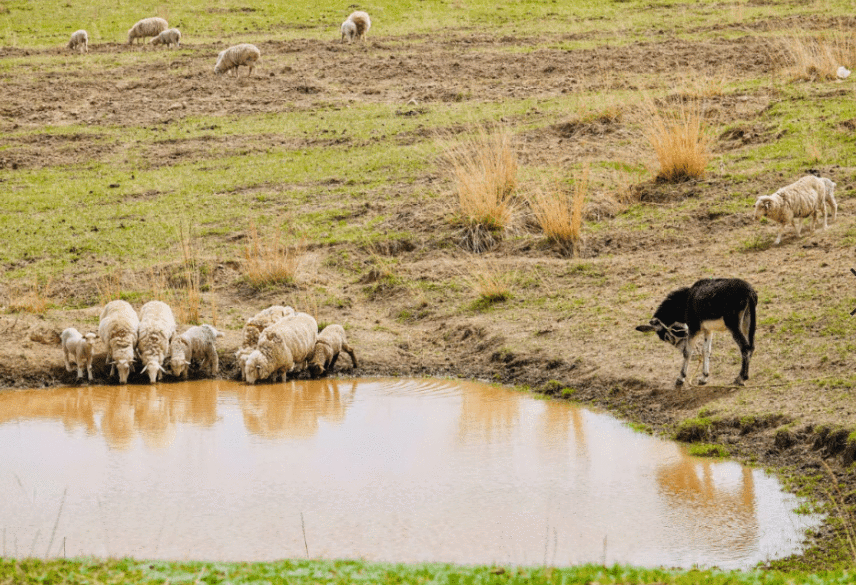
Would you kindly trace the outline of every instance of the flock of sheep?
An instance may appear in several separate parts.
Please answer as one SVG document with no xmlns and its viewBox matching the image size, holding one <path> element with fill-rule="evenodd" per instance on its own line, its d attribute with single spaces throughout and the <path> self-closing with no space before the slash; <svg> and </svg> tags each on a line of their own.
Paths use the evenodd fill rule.
<svg viewBox="0 0 856 585">
<path fill-rule="evenodd" d="M 99 336 L 106 348 L 106 363 L 111 366 L 109 377 L 117 371 L 120 384 L 126 384 L 136 359 L 144 365 L 140 373 L 147 373 L 151 384 L 156 383 L 164 372 L 186 380 L 192 363 L 209 377 L 216 377 L 220 371 L 216 342 L 223 334 L 210 325 L 194 326 L 178 335 L 175 318 L 169 306 L 161 301 L 151 301 L 143 305 L 138 314 L 127 301 L 115 300 L 108 303 L 101 312 L 97 337 L 92 331 L 84 335 L 74 328 L 65 329 L 60 336 L 67 372 L 77 368 L 77 378 L 83 378 L 85 369 L 89 381 L 93 381 L 92 364 L 95 342 Z M 354 368 L 358 366 L 354 351 L 348 343 L 343 326 L 335 324 L 328 325 L 319 334 L 317 321 L 308 314 L 296 311 L 291 307 L 275 305 L 264 310 L 249 319 L 244 326 L 242 344 L 236 355 L 242 378 L 250 384 L 260 380 L 284 380 L 288 372 L 298 373 L 307 369 L 314 378 L 332 370 L 341 351 L 348 353 Z"/>
<path fill-rule="evenodd" d="M 149 44 L 180 47 L 181 33 L 178 28 L 170 28 L 166 20 L 159 17 L 149 17 L 138 21 L 128 32 L 128 45 L 137 40 L 144 42 L 146 38 L 153 37 Z M 223 74 L 233 69 L 237 77 L 239 66 L 248 66 L 248 76 L 252 75 L 256 63 L 260 57 L 260 51 L 254 44 L 242 43 L 220 52 L 214 68 L 215 74 Z M 364 41 L 371 24 L 370 16 L 365 11 L 355 11 L 341 24 L 341 40 L 351 43 L 356 39 Z M 66 48 L 83 53 L 88 52 L 88 32 L 82 29 L 72 34 Z"/>
</svg>

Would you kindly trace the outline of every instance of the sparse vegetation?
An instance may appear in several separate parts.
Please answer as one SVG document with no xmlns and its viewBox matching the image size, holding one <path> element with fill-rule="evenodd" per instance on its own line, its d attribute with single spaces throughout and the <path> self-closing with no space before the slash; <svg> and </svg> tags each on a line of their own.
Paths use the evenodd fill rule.
<svg viewBox="0 0 856 585">
<path fill-rule="evenodd" d="M 791 80 L 828 80 L 835 79 L 837 70 L 840 66 L 856 67 L 856 36 L 849 27 L 841 27 L 829 31 L 822 35 L 809 30 L 793 29 L 773 42 L 772 53 L 778 65 Z"/>
<path fill-rule="evenodd" d="M 589 173 L 589 167 L 585 166 L 574 179 L 572 196 L 565 193 L 560 184 L 556 180 L 536 186 L 528 196 L 528 200 L 537 221 L 549 241 L 553 243 L 564 253 L 568 255 L 574 255 L 579 252 L 581 237 L 583 214 L 588 187 Z"/>
<path fill-rule="evenodd" d="M 282 242 L 279 230 L 273 230 L 268 236 L 264 236 L 259 233 L 255 222 L 251 222 L 248 230 L 247 243 L 244 253 L 244 262 L 242 266 L 242 271 L 245 279 L 252 287 L 259 288 L 276 284 L 290 284 L 295 282 L 296 276 L 305 246 L 301 241 L 287 245 Z"/>
<path fill-rule="evenodd" d="M 648 102 L 643 133 L 655 152 L 659 167 L 655 177 L 659 181 L 673 183 L 703 178 L 711 157 L 710 142 L 702 101 L 695 99 L 681 99 L 677 107 L 659 106 L 653 102 Z"/>
</svg>

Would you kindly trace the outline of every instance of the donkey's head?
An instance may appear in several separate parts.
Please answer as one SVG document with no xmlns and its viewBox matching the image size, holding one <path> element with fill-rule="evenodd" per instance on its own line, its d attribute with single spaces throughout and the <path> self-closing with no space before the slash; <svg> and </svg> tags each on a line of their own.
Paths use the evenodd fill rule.
<svg viewBox="0 0 856 585">
<path fill-rule="evenodd" d="M 655 317 L 650 320 L 648 324 L 637 326 L 636 330 L 642 332 L 655 332 L 661 340 L 666 341 L 676 347 L 681 347 L 687 340 L 689 333 L 689 328 L 687 324 L 677 322 L 667 325 Z"/>
</svg>

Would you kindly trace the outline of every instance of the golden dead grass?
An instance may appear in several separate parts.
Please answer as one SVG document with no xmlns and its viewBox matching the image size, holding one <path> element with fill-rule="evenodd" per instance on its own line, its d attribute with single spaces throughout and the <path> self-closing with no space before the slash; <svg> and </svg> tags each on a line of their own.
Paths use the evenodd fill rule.
<svg viewBox="0 0 856 585">
<path fill-rule="evenodd" d="M 675 183 L 703 177 L 708 163 L 711 158 L 710 143 L 702 105 L 699 100 L 681 100 L 675 108 L 660 106 L 649 100 L 645 106 L 646 114 L 643 124 L 643 134 L 654 150 L 659 166 L 656 176 L 656 180 Z"/>
<path fill-rule="evenodd" d="M 856 64 L 856 34 L 843 28 L 823 36 L 797 29 L 791 31 L 783 37 L 775 41 L 771 48 L 772 57 L 776 65 L 790 80 L 813 80 L 836 79 L 839 66 L 844 66 L 851 70 Z"/>
<path fill-rule="evenodd" d="M 515 275 L 510 272 L 502 272 L 490 263 L 482 261 L 475 261 L 470 264 L 471 268 L 463 277 L 466 284 L 476 295 L 475 307 L 483 309 L 495 303 L 507 300 L 511 297 L 511 283 Z"/>
<path fill-rule="evenodd" d="M 444 154 L 451 170 L 457 193 L 459 209 L 457 219 L 467 231 L 464 245 L 474 251 L 479 252 L 492 246 L 498 234 L 507 229 L 513 218 L 515 205 L 513 196 L 518 184 L 518 160 L 511 132 L 503 127 L 490 128 L 480 125 L 462 139 L 445 148 Z"/>
<path fill-rule="evenodd" d="M 566 193 L 557 179 L 538 185 L 527 194 L 527 199 L 537 221 L 548 240 L 556 245 L 565 254 L 576 255 L 580 249 L 583 214 L 589 182 L 589 166 L 585 165 L 579 174 L 574 177 L 573 194 Z"/>
<path fill-rule="evenodd" d="M 281 241 L 280 231 L 276 230 L 266 237 L 261 236 L 254 222 L 249 226 L 247 246 L 244 251 L 244 260 L 241 270 L 246 281 L 252 286 L 258 288 L 273 284 L 293 283 L 296 279 L 296 275 L 305 249 L 305 243 L 299 242 L 288 246 Z"/>
<path fill-rule="evenodd" d="M 10 291 L 8 309 L 12 312 L 25 312 L 33 314 L 45 314 L 51 303 L 51 290 L 52 280 L 48 279 L 42 286 L 35 278 L 30 286 L 13 286 Z"/>
</svg>

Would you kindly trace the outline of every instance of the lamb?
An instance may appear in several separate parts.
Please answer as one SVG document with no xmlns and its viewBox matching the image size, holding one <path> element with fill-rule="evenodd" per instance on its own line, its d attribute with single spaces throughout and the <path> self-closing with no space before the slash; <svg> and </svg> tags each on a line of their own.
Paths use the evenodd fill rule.
<svg viewBox="0 0 856 585">
<path fill-rule="evenodd" d="M 365 42 L 367 33 L 371 26 L 371 21 L 368 13 L 361 11 L 355 11 L 348 16 L 341 26 L 341 40 L 343 43 L 347 37 L 349 44 L 353 42 L 355 38 Z"/>
<path fill-rule="evenodd" d="M 164 302 L 155 300 L 147 303 L 141 307 L 137 346 L 141 361 L 144 365 L 141 373 L 148 372 L 150 383 L 155 384 L 164 370 L 162 365 L 169 351 L 171 341 L 176 331 L 176 323 L 170 307 Z"/>
<path fill-rule="evenodd" d="M 70 372 L 73 371 L 72 362 L 77 366 L 77 379 L 82 378 L 84 369 L 87 371 L 89 381 L 93 381 L 92 367 L 93 347 L 98 335 L 90 332 L 83 336 L 76 328 L 66 328 L 61 335 L 61 343 L 64 354 L 66 370 Z"/>
<path fill-rule="evenodd" d="M 187 379 L 191 362 L 195 361 L 199 363 L 200 370 L 203 366 L 208 366 L 208 375 L 212 377 L 216 376 L 219 370 L 219 360 L 216 348 L 216 341 L 218 337 L 222 337 L 224 333 L 217 331 L 212 325 L 205 324 L 192 327 L 182 334 L 174 336 L 170 345 L 170 367 L 174 376 Z"/>
<path fill-rule="evenodd" d="M 827 186 L 822 179 L 812 175 L 807 175 L 795 182 L 776 191 L 773 195 L 758 196 L 754 208 L 755 219 L 769 217 L 780 224 L 780 229 L 774 244 L 778 245 L 781 241 L 785 229 L 788 224 L 793 225 L 796 235 L 800 238 L 802 218 L 812 217 L 810 229 L 813 234 L 819 213 L 823 214 L 823 229 L 828 227 L 826 206 L 827 196 Z"/>
<path fill-rule="evenodd" d="M 347 342 L 345 331 L 341 325 L 336 324 L 332 324 L 325 327 L 317 337 L 313 355 L 310 361 L 309 367 L 314 378 L 323 374 L 327 371 L 332 371 L 338 358 L 341 351 L 347 352 L 350 357 L 354 368 L 359 367 L 353 350 Z"/>
<path fill-rule="evenodd" d="M 248 76 L 252 75 L 253 69 L 260 56 L 260 50 L 254 45 L 246 43 L 242 43 L 231 47 L 220 52 L 214 68 L 215 74 L 222 74 L 232 69 L 235 69 L 235 76 L 237 76 L 239 67 L 243 65 L 249 68 Z"/>
<path fill-rule="evenodd" d="M 180 47 L 181 33 L 179 29 L 175 28 L 171 28 L 161 32 L 150 41 L 150 44 L 154 46 L 164 44 L 168 47 L 172 47 L 173 43 L 176 47 Z"/>
<path fill-rule="evenodd" d="M 168 28 L 168 24 L 165 19 L 157 17 L 150 17 L 138 21 L 128 32 L 128 44 L 132 44 L 135 39 L 140 39 L 144 42 L 146 37 L 155 37 Z"/>
<path fill-rule="evenodd" d="M 749 376 L 749 362 L 754 349 L 754 337 L 756 326 L 757 293 L 747 281 L 733 278 L 701 279 L 691 286 L 672 291 L 657 309 L 649 323 L 635 328 L 639 332 L 656 332 L 660 339 L 670 343 L 682 351 L 684 360 L 676 386 L 683 385 L 696 337 L 700 334 L 704 335 L 702 376 L 698 381 L 699 386 L 707 383 L 713 332 L 728 330 L 740 348 L 742 360 L 741 371 L 733 383 L 742 386 Z"/>
<path fill-rule="evenodd" d="M 837 184 L 828 178 L 821 177 L 821 181 L 825 184 L 826 189 L 824 205 L 831 207 L 832 213 L 831 221 L 836 221 L 838 205 L 834 196 L 834 191 Z"/>
<path fill-rule="evenodd" d="M 271 378 L 275 381 L 279 375 L 283 380 L 287 372 L 299 367 L 310 359 L 314 350 L 318 332 L 316 319 L 305 313 L 299 312 L 292 316 L 281 319 L 263 331 L 259 339 L 257 347 L 246 359 L 244 366 L 244 376 L 248 384 L 253 384 L 258 380 Z"/>
<path fill-rule="evenodd" d="M 112 376 L 115 367 L 118 371 L 120 384 L 127 383 L 128 376 L 133 367 L 139 322 L 138 315 L 130 304 L 122 300 L 115 300 L 108 303 L 102 311 L 99 323 L 99 335 L 107 349 L 107 363 L 111 365 L 110 376 Z"/>
<path fill-rule="evenodd" d="M 296 313 L 293 308 L 289 306 L 284 306 L 274 305 L 258 313 L 249 319 L 244 326 L 243 331 L 243 339 L 241 347 L 235 354 L 236 360 L 238 363 L 240 375 L 243 376 L 244 366 L 247 358 L 256 348 L 261 333 L 268 327 L 272 325 L 281 319 L 288 316 L 292 316 Z"/>
<path fill-rule="evenodd" d="M 80 53 L 84 53 L 88 52 L 88 34 L 86 30 L 81 29 L 76 31 L 72 34 L 69 42 L 66 48 L 73 50 L 77 49 Z"/>
</svg>

